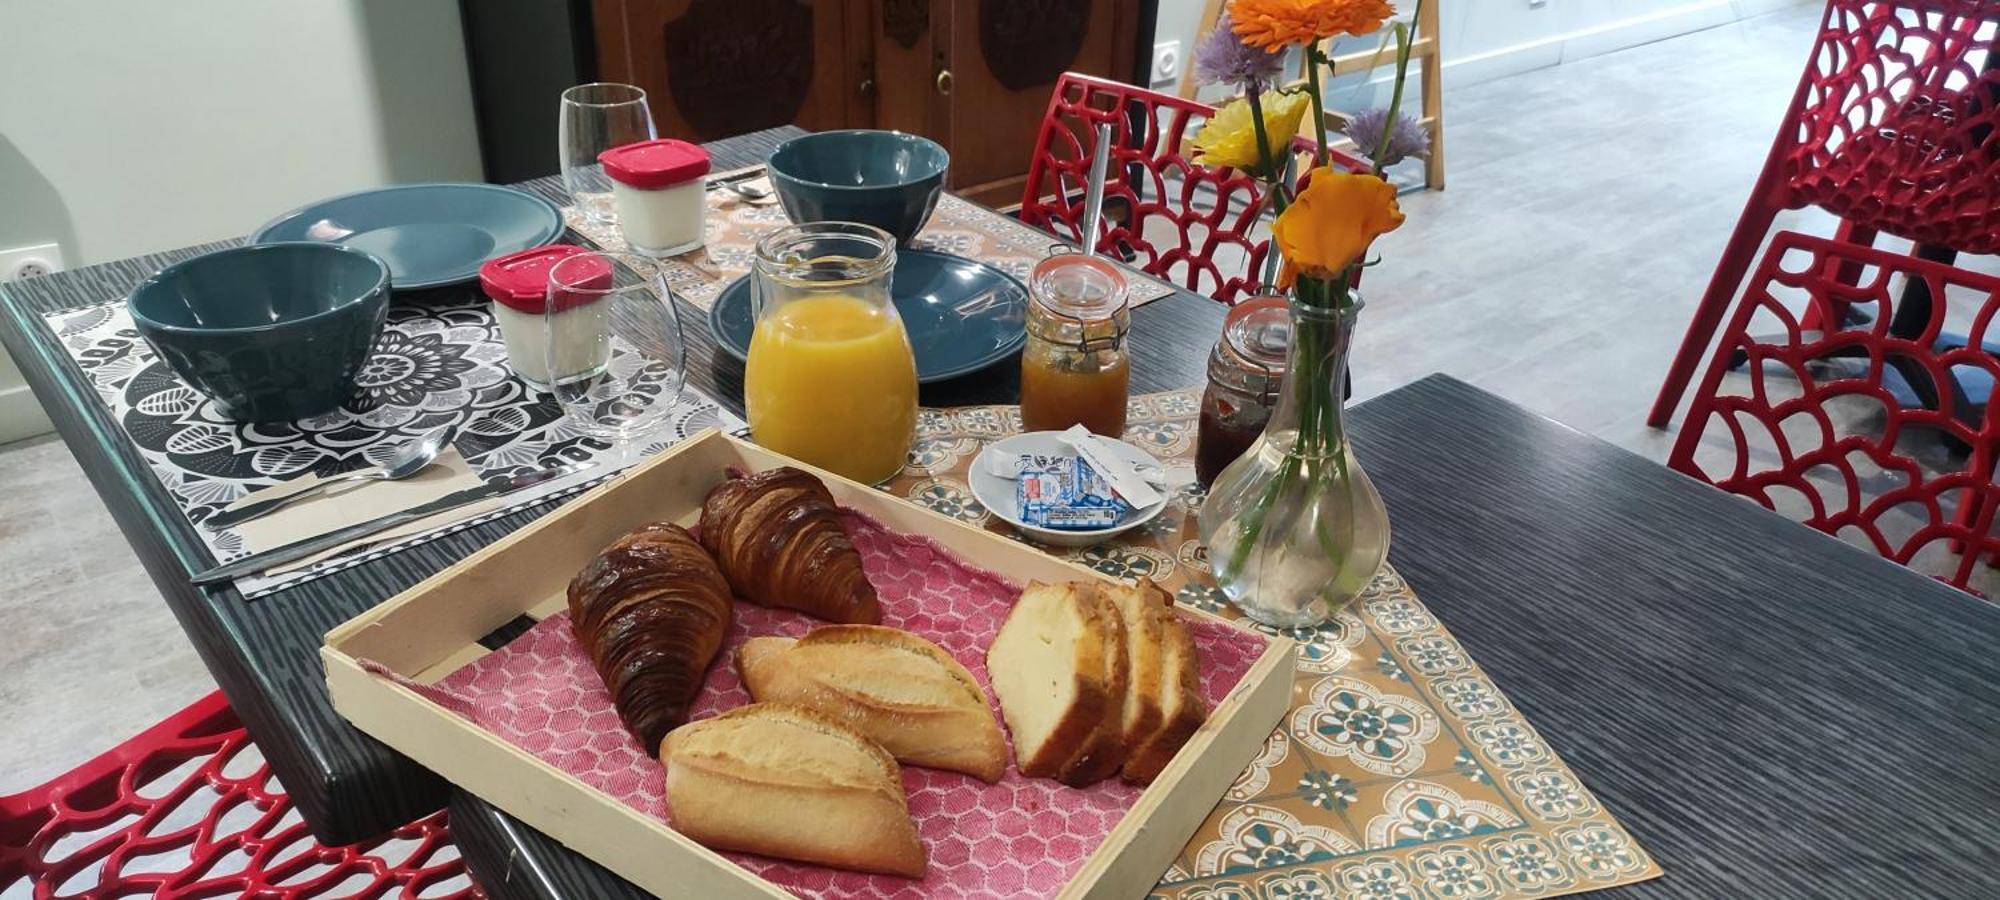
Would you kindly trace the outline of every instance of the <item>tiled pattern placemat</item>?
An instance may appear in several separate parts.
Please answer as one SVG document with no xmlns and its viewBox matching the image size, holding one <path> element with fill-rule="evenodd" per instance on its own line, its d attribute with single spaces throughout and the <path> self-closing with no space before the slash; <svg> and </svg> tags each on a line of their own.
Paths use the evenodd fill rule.
<svg viewBox="0 0 2000 900">
<path fill-rule="evenodd" d="M 122 301 L 49 315 L 48 323 L 118 423 L 218 561 L 227 562 L 248 552 L 236 532 L 202 527 L 204 519 L 245 494 L 307 474 L 327 475 L 380 462 L 402 443 L 449 423 L 460 426 L 455 445 L 485 478 L 559 464 L 599 467 L 584 483 L 565 478 L 525 492 L 499 510 L 280 575 L 238 579 L 237 588 L 249 597 L 261 596 L 507 514 L 558 494 L 580 490 L 640 458 L 706 427 L 740 428 L 742 421 L 693 388 L 687 388 L 661 441 L 634 454 L 579 434 L 567 424 L 554 397 L 533 391 L 507 368 L 499 331 L 482 297 L 441 305 L 392 304 L 373 354 L 358 378 L 358 396 L 336 412 L 293 423 L 243 424 L 221 418 L 210 403 L 157 359 L 135 329 Z"/>
<path fill-rule="evenodd" d="M 1276 629 L 1243 620 L 1243 624 L 1301 642 L 1293 711 L 1271 736 L 1262 755 L 1240 776 L 1164 877 L 1154 895 L 1175 898 L 1490 898 L 1547 897 L 1642 881 L 1662 872 L 1494 685 L 1392 568 L 1385 567 L 1356 606 L 1318 628 Z M 888 489 L 936 510 L 1011 536 L 1012 530 L 979 507 L 964 475 L 987 442 L 1021 431 L 1017 406 L 924 410 L 910 464 Z M 1076 550 L 1045 548 L 1117 577 L 1150 576 L 1187 605 L 1234 619 L 1236 615 L 1212 585 L 1193 521 L 1201 494 L 1190 486 L 1179 491 L 1166 511 L 1138 532 L 1114 543 Z M 1125 437 L 1161 458 L 1176 484 L 1190 484 L 1199 395 L 1190 391 L 1133 397 Z"/>
<path fill-rule="evenodd" d="M 775 202 L 752 204 L 727 189 L 710 189 L 706 195 L 705 248 L 662 261 L 672 290 L 705 311 L 726 286 L 751 270 L 755 243 L 766 234 L 790 223 L 782 207 Z M 993 266 L 1025 281 L 1034 264 L 1047 256 L 1059 239 L 1011 218 L 946 192 L 914 246 L 970 258 Z M 606 249 L 621 251 L 627 248 L 615 225 L 603 226 L 586 221 L 576 206 L 566 206 L 562 211 L 568 227 Z M 1134 307 L 1171 295 L 1175 288 L 1136 270 L 1124 267 Z M 768 180 L 756 178 L 742 182 L 768 188 Z"/>
</svg>

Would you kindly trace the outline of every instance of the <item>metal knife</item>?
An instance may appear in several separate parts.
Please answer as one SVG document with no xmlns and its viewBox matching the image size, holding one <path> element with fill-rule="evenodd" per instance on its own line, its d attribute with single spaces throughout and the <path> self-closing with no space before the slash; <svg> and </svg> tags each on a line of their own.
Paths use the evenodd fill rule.
<svg viewBox="0 0 2000 900">
<path fill-rule="evenodd" d="M 195 585 L 216 584 L 325 551 L 339 545 L 450 509 L 524 489 L 581 470 L 573 466 L 547 468 L 486 483 L 452 493 L 420 505 L 256 554 L 197 573 L 191 579 Z"/>
</svg>

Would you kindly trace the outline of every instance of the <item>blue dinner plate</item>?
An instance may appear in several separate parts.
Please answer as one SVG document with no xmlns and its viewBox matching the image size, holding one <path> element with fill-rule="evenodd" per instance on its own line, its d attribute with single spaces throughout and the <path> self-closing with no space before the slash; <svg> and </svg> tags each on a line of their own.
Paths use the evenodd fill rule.
<svg viewBox="0 0 2000 900">
<path fill-rule="evenodd" d="M 899 249 L 890 290 L 913 347 L 919 382 L 927 384 L 981 370 L 1017 352 L 1025 341 L 1024 320 L 1029 296 L 1021 281 L 989 265 L 955 255 L 923 250 Z M 724 287 L 709 311 L 710 326 L 719 346 L 738 359 L 746 358 L 755 323 L 749 275 Z"/>
<path fill-rule="evenodd" d="M 251 234 L 250 244 L 292 241 L 335 242 L 371 252 L 388 263 L 394 289 L 427 288 L 475 279 L 480 265 L 490 258 L 551 242 L 564 227 L 558 207 L 543 199 L 511 188 L 476 183 L 441 183 L 392 186 L 321 200 L 278 217 Z"/>
</svg>

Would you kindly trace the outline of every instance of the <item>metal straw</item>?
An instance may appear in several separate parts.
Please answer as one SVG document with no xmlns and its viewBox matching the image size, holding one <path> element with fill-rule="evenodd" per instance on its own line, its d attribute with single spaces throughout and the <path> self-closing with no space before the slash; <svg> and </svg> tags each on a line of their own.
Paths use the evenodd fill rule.
<svg viewBox="0 0 2000 900">
<path fill-rule="evenodd" d="M 1113 126 L 1109 121 L 1099 124 L 1096 134 L 1095 152 L 1087 187 L 1082 252 L 1087 256 L 1096 256 L 1096 246 L 1101 219 Z"/>
</svg>

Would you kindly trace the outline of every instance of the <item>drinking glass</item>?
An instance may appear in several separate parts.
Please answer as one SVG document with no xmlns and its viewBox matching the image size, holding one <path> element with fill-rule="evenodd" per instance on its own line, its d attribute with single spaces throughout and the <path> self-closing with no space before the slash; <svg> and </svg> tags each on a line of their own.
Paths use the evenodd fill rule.
<svg viewBox="0 0 2000 900">
<path fill-rule="evenodd" d="M 744 384 L 746 411 L 753 439 L 765 447 L 866 484 L 888 480 L 903 468 L 914 433 L 917 414 L 917 382 L 912 349 L 889 290 L 897 253 L 895 239 L 880 229 L 864 224 L 830 222 L 791 226 L 773 232 L 757 244 L 751 285 L 758 318 L 748 353 Z"/>
<path fill-rule="evenodd" d="M 661 269 L 653 260 L 632 254 L 591 252 L 567 256 L 551 268 L 544 317 L 551 388 L 572 426 L 585 435 L 609 442 L 634 446 L 667 422 L 685 384 L 685 346 L 680 323 Z"/>
<path fill-rule="evenodd" d="M 643 88 L 615 83 L 592 83 L 570 87 L 561 96 L 559 138 L 563 184 L 585 219 L 597 225 L 615 224 L 610 182 L 597 161 L 600 153 L 613 147 L 658 137 Z"/>
</svg>

